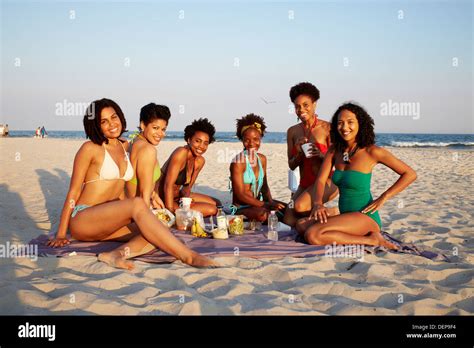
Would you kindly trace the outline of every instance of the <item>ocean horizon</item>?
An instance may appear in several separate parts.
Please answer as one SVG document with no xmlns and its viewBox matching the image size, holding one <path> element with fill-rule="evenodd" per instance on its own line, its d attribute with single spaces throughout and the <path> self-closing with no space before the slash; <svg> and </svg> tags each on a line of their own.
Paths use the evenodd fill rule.
<svg viewBox="0 0 474 348">
<path fill-rule="evenodd" d="M 446 147 L 456 149 L 464 149 L 474 147 L 474 134 L 442 134 L 408 133 L 376 133 L 376 142 L 379 146 L 402 147 Z M 54 131 L 47 131 L 48 138 L 69 139 L 79 139 L 86 140 L 86 136 L 84 131 L 66 131 L 56 130 Z M 286 143 L 286 132 L 267 132 L 263 140 L 266 143 Z M 217 142 L 227 142 L 234 143 L 239 141 L 234 132 L 216 132 L 215 137 Z M 36 130 L 11 130 L 9 136 L 13 138 L 29 138 L 34 136 Z M 183 140 L 184 131 L 167 131 L 166 137 L 163 141 L 167 141 Z M 127 132 L 122 135 L 127 137 L 134 132 Z"/>
</svg>

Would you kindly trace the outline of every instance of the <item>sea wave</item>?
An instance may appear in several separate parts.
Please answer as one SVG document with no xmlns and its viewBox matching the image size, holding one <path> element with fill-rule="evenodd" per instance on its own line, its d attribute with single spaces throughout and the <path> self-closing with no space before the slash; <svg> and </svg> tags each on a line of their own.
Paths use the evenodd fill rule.
<svg viewBox="0 0 474 348">
<path fill-rule="evenodd" d="M 405 141 L 392 141 L 391 143 L 390 141 L 390 146 L 397 147 L 469 147 L 474 146 L 474 142 L 427 142 Z"/>
</svg>

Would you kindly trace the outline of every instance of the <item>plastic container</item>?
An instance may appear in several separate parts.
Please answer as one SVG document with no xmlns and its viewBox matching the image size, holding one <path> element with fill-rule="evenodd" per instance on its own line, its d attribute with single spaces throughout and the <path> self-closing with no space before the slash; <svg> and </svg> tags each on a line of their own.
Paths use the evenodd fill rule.
<svg viewBox="0 0 474 348">
<path fill-rule="evenodd" d="M 227 239 L 229 238 L 227 230 L 224 230 L 216 228 L 217 229 L 212 230 L 211 232 L 214 239 Z"/>
<path fill-rule="evenodd" d="M 153 214 L 161 221 L 169 227 L 171 227 L 175 224 L 176 220 L 175 216 L 167 209 L 165 208 L 161 208 L 163 209 L 152 209 Z"/>
<path fill-rule="evenodd" d="M 227 221 L 229 228 L 229 233 L 232 235 L 243 235 L 244 233 L 244 216 L 242 215 L 229 215 L 231 216 L 227 216 Z"/>
</svg>

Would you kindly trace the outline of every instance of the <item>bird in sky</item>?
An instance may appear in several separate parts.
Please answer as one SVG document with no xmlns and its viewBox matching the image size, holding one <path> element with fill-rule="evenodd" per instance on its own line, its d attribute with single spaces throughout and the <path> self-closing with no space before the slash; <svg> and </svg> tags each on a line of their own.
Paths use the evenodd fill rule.
<svg viewBox="0 0 474 348">
<path fill-rule="evenodd" d="M 276 101 L 268 101 L 261 97 L 260 99 L 266 104 L 269 104 L 276 103 Z"/>
</svg>

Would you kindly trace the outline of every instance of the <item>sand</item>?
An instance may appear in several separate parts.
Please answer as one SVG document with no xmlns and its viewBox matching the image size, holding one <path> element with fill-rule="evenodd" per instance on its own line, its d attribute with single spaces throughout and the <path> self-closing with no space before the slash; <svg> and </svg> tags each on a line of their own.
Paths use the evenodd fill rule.
<svg viewBox="0 0 474 348">
<path fill-rule="evenodd" d="M 451 263 L 434 261 L 413 255 L 386 253 L 365 256 L 364 261 L 354 264 L 355 259 L 319 257 L 306 258 L 256 259 L 240 257 L 216 258 L 225 267 L 209 270 L 194 269 L 179 262 L 163 265 L 136 262 L 136 269 L 132 272 L 114 269 L 87 256 L 71 256 L 63 258 L 0 258 L 0 314 L 192 314 L 351 315 L 393 314 L 404 315 L 473 315 L 474 208 L 474 150 L 390 148 L 392 152 L 416 170 L 419 178 L 408 189 L 386 203 L 380 213 L 385 230 L 397 238 L 447 255 L 452 259 Z M 68 189 L 74 155 L 83 142 L 78 140 L 7 138 L 0 141 L 0 243 L 27 243 L 36 236 L 56 231 L 63 202 Z M 213 143 L 205 155 L 207 162 L 198 180 L 196 191 L 213 195 L 224 201 L 229 201 L 228 182 L 228 160 L 241 148 L 241 144 Z M 260 150 L 269 158 L 268 179 L 274 197 L 288 202 L 290 195 L 287 184 L 286 144 L 264 144 Z M 396 180 L 396 174 L 380 165 L 373 172 L 372 191 L 375 198 Z M 164 162 L 173 149 L 184 142 L 164 141 L 159 146 L 160 164 Z"/>
</svg>

